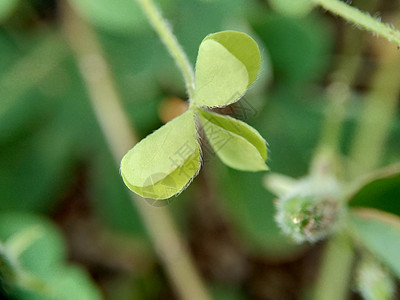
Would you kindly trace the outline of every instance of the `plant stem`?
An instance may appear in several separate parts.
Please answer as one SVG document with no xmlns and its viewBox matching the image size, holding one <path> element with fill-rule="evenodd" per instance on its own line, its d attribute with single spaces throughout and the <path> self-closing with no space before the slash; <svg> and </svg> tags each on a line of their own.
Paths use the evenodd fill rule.
<svg viewBox="0 0 400 300">
<path fill-rule="evenodd" d="M 341 175 L 342 167 L 340 163 L 340 141 L 342 124 L 346 116 L 346 110 L 351 91 L 352 86 L 362 62 L 362 53 L 366 43 L 366 36 L 348 28 L 344 32 L 342 49 L 337 63 L 336 70 L 332 72 L 331 79 L 331 83 L 328 89 L 327 96 L 328 102 L 320 140 L 315 152 L 311 166 L 311 172 L 317 176 L 319 176 L 326 172 L 330 172 L 337 175 Z M 378 0 L 361 0 L 359 4 L 363 9 L 372 10 L 377 6 Z"/>
<path fill-rule="evenodd" d="M 129 121 L 123 109 L 120 99 L 113 83 L 111 72 L 104 57 L 100 44 L 95 33 L 87 24 L 77 17 L 66 4 L 63 10 L 64 16 L 64 29 L 71 46 L 75 53 L 89 96 L 91 103 L 104 134 L 109 145 L 115 161 L 118 167 L 122 157 L 137 141 Z M 187 249 L 179 233 L 167 208 L 154 208 L 147 204 L 144 199 L 131 192 L 132 201 L 137 208 L 161 261 L 162 262 L 179 297 L 184 300 L 206 300 L 210 299 L 203 283 L 194 266 Z"/>
<path fill-rule="evenodd" d="M 399 66 L 400 60 L 396 54 L 387 53 L 384 48 L 388 45 L 382 45 L 379 64 L 377 72 L 373 80 L 371 88 L 366 97 L 366 102 L 362 114 L 361 119 L 355 132 L 355 137 L 350 152 L 350 157 L 353 164 L 350 175 L 355 178 L 373 170 L 380 164 L 384 153 L 384 147 L 396 114 L 396 108 L 400 91 L 400 86 L 399 82 L 400 74 L 400 70 Z"/>
<path fill-rule="evenodd" d="M 325 113 L 324 121 L 322 127 L 321 136 L 311 163 L 311 173 L 319 176 L 328 172 L 338 175 L 341 168 L 340 161 L 340 141 L 342 125 L 346 115 L 346 110 L 349 98 L 351 94 L 351 87 L 356 77 L 358 69 L 361 63 L 361 56 L 365 42 L 362 35 L 355 31 L 346 29 L 344 32 L 343 48 L 337 63 L 336 68 L 331 77 L 331 82 L 327 90 L 326 96 L 328 101 Z M 354 48 L 354 44 L 360 45 Z"/>
<path fill-rule="evenodd" d="M 312 170 L 319 175 L 324 166 L 331 165 L 331 169 L 337 176 L 342 174 L 338 174 L 338 164 L 340 164 L 340 137 L 342 125 L 346 114 L 346 108 L 351 91 L 352 85 L 356 78 L 357 72 L 362 62 L 361 56 L 365 45 L 365 35 L 361 35 L 353 30 L 346 28 L 344 32 L 344 37 L 342 49 L 336 69 L 332 74 L 331 83 L 328 93 L 328 103 L 320 141 L 313 159 Z M 350 242 L 345 240 L 345 237 L 336 235 L 327 244 L 323 253 L 323 259 L 319 273 L 319 278 L 315 286 L 315 292 L 314 299 L 329 299 L 326 297 L 331 297 L 336 300 L 340 300 L 348 298 L 347 290 L 349 286 L 346 280 L 350 278 L 353 252 Z M 370 9 L 376 6 L 377 0 L 371 0 L 367 1 L 363 0 L 362 5 L 366 6 Z M 359 46 L 354 47 L 355 43 Z M 336 294 L 338 290 L 340 295 Z"/>
<path fill-rule="evenodd" d="M 389 25 L 382 22 L 373 17 L 368 14 L 363 12 L 358 9 L 338 0 L 311 0 L 316 4 L 333 13 L 362 28 L 372 32 L 387 39 L 388 41 L 396 43 L 400 48 L 400 32 Z"/>
<path fill-rule="evenodd" d="M 343 121 L 345 117 L 347 101 L 349 97 L 350 91 L 349 85 L 343 82 L 338 81 L 331 84 L 327 92 L 328 103 L 326 109 L 324 122 L 322 128 L 321 138 L 312 159 L 310 173 L 317 177 L 320 177 L 326 175 L 337 175 L 340 164 L 339 160 L 340 154 L 340 137 Z"/>
<path fill-rule="evenodd" d="M 193 69 L 185 53 L 174 35 L 171 30 L 170 26 L 167 22 L 162 16 L 159 10 L 156 6 L 152 0 L 137 0 L 142 9 L 149 21 L 152 26 L 157 33 L 160 38 L 163 42 L 176 63 L 181 71 L 184 78 L 190 102 L 194 97 L 194 91 L 195 86 Z"/>
<path fill-rule="evenodd" d="M 339 300 L 348 299 L 349 289 L 351 278 L 351 272 L 354 256 L 354 252 L 349 238 L 344 235 L 338 234 L 332 237 L 328 242 L 324 251 L 322 265 L 316 285 L 316 288 L 314 292 L 313 299 L 318 300 L 324 299 L 325 300 Z"/>
</svg>

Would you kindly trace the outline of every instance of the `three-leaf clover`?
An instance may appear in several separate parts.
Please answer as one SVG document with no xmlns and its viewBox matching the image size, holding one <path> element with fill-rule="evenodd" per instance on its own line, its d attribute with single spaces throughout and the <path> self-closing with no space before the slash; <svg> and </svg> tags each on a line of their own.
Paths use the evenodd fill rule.
<svg viewBox="0 0 400 300">
<path fill-rule="evenodd" d="M 240 99 L 256 78 L 260 65 L 260 53 L 256 42 L 249 36 L 243 33 L 234 31 L 224 31 L 208 35 L 200 45 L 196 64 L 195 77 L 195 97 L 191 99 L 189 109 L 148 136 L 131 149 L 123 158 L 121 162 L 121 174 L 126 185 L 134 192 L 146 198 L 159 199 L 166 199 L 181 192 L 199 172 L 201 164 L 201 154 L 198 131 L 201 126 L 212 148 L 224 163 L 233 168 L 246 171 L 254 171 L 269 170 L 265 163 L 267 156 L 267 148 L 265 140 L 255 129 L 243 122 L 231 117 L 210 112 L 207 108 L 225 106 L 233 103 Z"/>
</svg>

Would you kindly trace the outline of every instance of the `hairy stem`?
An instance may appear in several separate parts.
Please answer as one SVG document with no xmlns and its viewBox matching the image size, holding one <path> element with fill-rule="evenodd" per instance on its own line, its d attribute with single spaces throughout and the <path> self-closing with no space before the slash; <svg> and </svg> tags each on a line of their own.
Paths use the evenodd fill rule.
<svg viewBox="0 0 400 300">
<path fill-rule="evenodd" d="M 194 98 L 194 74 L 192 66 L 189 61 L 185 53 L 174 35 L 171 30 L 170 26 L 167 22 L 162 16 L 160 12 L 152 0 L 137 0 L 142 9 L 149 21 L 152 26 L 157 33 L 160 38 L 163 42 L 176 63 L 183 75 L 185 82 L 189 99 L 190 100 Z"/>
<path fill-rule="evenodd" d="M 96 35 L 90 27 L 76 16 L 66 4 L 63 10 L 64 29 L 79 64 L 91 103 L 110 148 L 117 166 L 123 156 L 137 141 L 114 85 L 111 72 L 103 55 L 101 47 Z M 178 295 L 182 300 L 206 300 L 210 299 L 203 283 L 195 268 L 185 245 L 167 208 L 154 208 L 147 204 L 143 198 L 130 192 L 133 202 L 140 214 L 158 255 Z"/>
<path fill-rule="evenodd" d="M 400 32 L 389 25 L 382 22 L 373 17 L 368 14 L 363 12 L 358 9 L 338 0 L 311 0 L 311 1 L 329 11 L 364 29 L 376 34 L 380 36 L 385 38 L 391 42 L 396 43 L 400 48 Z"/>
</svg>

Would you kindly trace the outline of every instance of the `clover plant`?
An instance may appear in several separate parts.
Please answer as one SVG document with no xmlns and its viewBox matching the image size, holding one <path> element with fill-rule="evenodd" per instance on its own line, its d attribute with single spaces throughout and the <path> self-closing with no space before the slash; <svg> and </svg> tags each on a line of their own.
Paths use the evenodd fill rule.
<svg viewBox="0 0 400 300">
<path fill-rule="evenodd" d="M 260 53 L 256 42 L 246 34 L 234 31 L 224 31 L 211 34 L 204 38 L 200 45 L 196 64 L 194 98 L 189 100 L 189 109 L 181 115 L 172 120 L 141 141 L 124 156 L 121 162 L 121 174 L 126 185 L 134 192 L 146 198 L 161 199 L 166 199 L 181 192 L 199 172 L 201 165 L 201 147 L 200 130 L 203 130 L 211 146 L 225 164 L 236 169 L 246 171 L 258 171 L 269 170 L 265 163 L 267 156 L 267 149 L 266 142 L 255 129 L 243 122 L 231 117 L 214 113 L 209 109 L 229 105 L 239 100 L 256 78 L 260 65 Z"/>
</svg>

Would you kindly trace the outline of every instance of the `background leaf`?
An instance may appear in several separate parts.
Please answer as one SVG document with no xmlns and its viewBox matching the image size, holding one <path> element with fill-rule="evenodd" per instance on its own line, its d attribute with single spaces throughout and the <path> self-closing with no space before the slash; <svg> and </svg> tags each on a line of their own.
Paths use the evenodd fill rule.
<svg viewBox="0 0 400 300">
<path fill-rule="evenodd" d="M 12 236 L 30 228 L 37 228 L 41 231 L 41 235 L 20 255 L 19 260 L 22 268 L 44 282 L 46 285 L 46 294 L 21 289 L 13 287 L 12 293 L 18 299 L 92 299 L 101 299 L 100 294 L 87 275 L 83 270 L 77 267 L 65 266 L 66 254 L 65 243 L 59 231 L 47 220 L 37 216 L 27 213 L 20 213 L 2 212 L 0 215 L 0 240 L 9 240 Z M 52 294 L 54 291 L 58 296 Z"/>
<path fill-rule="evenodd" d="M 313 7 L 312 2 L 309 0 L 295 0 L 297 1 L 289 0 L 268 0 L 269 3 L 273 9 L 282 14 L 290 16 L 305 16 L 306 14 L 310 12 Z"/>
<path fill-rule="evenodd" d="M 51 270 L 61 264 L 66 257 L 65 243 L 60 234 L 49 221 L 28 213 L 20 213 L 2 212 L 0 216 L 0 238 L 4 241 L 8 239 L 13 235 L 26 229 L 36 226 L 43 232 L 39 238 L 25 251 L 22 254 L 20 258 L 21 263 L 24 268 L 41 278 L 48 279 L 53 275 Z"/>
<path fill-rule="evenodd" d="M 143 27 L 147 26 L 147 21 L 136 1 L 124 0 L 112 1 L 114 0 L 72 0 L 71 2 L 76 10 L 95 25 L 105 29 L 117 32 L 128 33 L 132 31 L 137 31 L 143 29 Z"/>
<path fill-rule="evenodd" d="M 364 180 L 358 190 L 351 194 L 348 200 L 350 206 L 355 207 L 361 206 L 364 207 L 369 207 L 395 214 L 400 216 L 400 165 L 393 165 L 371 174 L 368 179 Z"/>
<path fill-rule="evenodd" d="M 4 0 L 0 1 L 0 22 L 2 21 L 10 15 L 13 10 L 14 9 L 15 9 L 18 3 L 18 0 Z"/>
<path fill-rule="evenodd" d="M 351 227 L 353 230 L 355 235 L 368 250 L 370 251 L 389 268 L 400 279 L 400 220 L 397 216 L 371 209 L 354 209 L 351 213 Z"/>
<path fill-rule="evenodd" d="M 270 56 L 274 73 L 275 80 L 279 83 L 285 82 L 291 84 L 308 82 L 312 80 L 316 80 L 327 67 L 330 60 L 330 51 L 332 47 L 332 36 L 325 21 L 313 14 L 308 15 L 307 18 L 293 18 L 266 11 L 261 14 L 263 8 L 259 8 L 260 17 L 254 17 L 251 21 L 252 28 L 264 42 L 268 49 Z"/>
</svg>

